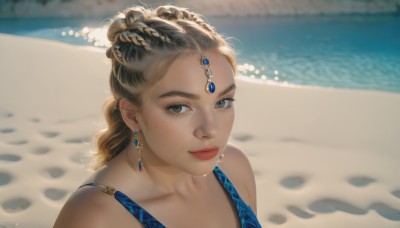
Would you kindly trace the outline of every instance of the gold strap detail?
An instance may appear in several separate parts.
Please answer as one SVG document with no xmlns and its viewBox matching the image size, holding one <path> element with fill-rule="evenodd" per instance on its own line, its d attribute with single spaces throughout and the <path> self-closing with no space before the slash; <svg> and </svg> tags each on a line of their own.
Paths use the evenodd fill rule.
<svg viewBox="0 0 400 228">
<path fill-rule="evenodd" d="M 116 190 L 115 188 L 108 186 L 103 185 L 98 183 L 93 183 L 93 185 L 98 187 L 102 189 L 101 190 L 105 193 L 113 196 L 115 194 Z"/>
</svg>

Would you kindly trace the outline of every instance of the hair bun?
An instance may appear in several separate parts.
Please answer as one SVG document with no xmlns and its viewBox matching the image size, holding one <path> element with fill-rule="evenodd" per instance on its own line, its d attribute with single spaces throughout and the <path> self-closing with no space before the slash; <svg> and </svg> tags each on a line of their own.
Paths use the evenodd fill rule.
<svg viewBox="0 0 400 228">
<path fill-rule="evenodd" d="M 174 20 L 183 19 L 183 14 L 179 8 L 172 6 L 161 6 L 156 9 L 156 12 L 159 17 L 169 20 Z"/>
<path fill-rule="evenodd" d="M 121 13 L 118 15 L 116 17 L 109 27 L 107 34 L 109 41 L 113 43 L 115 40 L 116 35 L 129 29 L 130 28 L 135 27 L 138 23 L 142 23 L 144 20 L 146 15 L 145 14 L 145 9 L 142 7 L 132 7 L 125 10 L 124 13 Z"/>
<path fill-rule="evenodd" d="M 138 22 L 143 22 L 145 17 L 144 13 L 145 11 L 145 9 L 141 7 L 134 7 L 127 9 L 125 12 L 125 18 L 126 24 L 128 28 L 133 26 Z"/>
<path fill-rule="evenodd" d="M 108 47 L 110 48 L 107 48 L 106 52 L 106 56 L 111 59 L 113 58 L 113 54 L 111 48 L 113 47 Z"/>
<path fill-rule="evenodd" d="M 107 33 L 107 38 L 108 36 L 109 41 L 113 43 L 115 40 L 115 35 L 119 33 L 126 30 L 127 28 L 127 27 L 124 16 L 122 15 L 118 15 L 119 18 L 115 19 L 109 27 L 109 29 Z"/>
</svg>

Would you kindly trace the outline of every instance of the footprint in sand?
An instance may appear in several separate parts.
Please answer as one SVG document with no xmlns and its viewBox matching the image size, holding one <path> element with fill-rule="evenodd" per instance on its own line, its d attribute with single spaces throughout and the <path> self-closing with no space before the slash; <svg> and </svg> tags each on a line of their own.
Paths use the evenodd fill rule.
<svg viewBox="0 0 400 228">
<path fill-rule="evenodd" d="M 30 121 L 34 123 L 38 123 L 41 122 L 41 119 L 37 118 L 33 117 L 35 118 L 31 118 Z"/>
<path fill-rule="evenodd" d="M 324 213 L 332 213 L 336 211 L 342 211 L 350 214 L 361 215 L 365 214 L 367 210 L 363 210 L 349 203 L 340 200 L 328 198 L 323 198 L 325 199 L 320 199 L 313 202 L 309 205 L 309 209 L 315 212 Z"/>
<path fill-rule="evenodd" d="M 348 182 L 352 185 L 356 187 L 365 187 L 374 182 L 376 182 L 376 179 L 365 176 L 355 176 L 347 179 Z"/>
<path fill-rule="evenodd" d="M 300 189 L 304 184 L 306 180 L 307 179 L 301 176 L 290 176 L 285 178 L 280 181 L 281 186 L 282 186 L 289 189 Z"/>
<path fill-rule="evenodd" d="M 91 140 L 91 136 L 86 136 L 84 137 L 76 138 L 72 138 L 65 140 L 65 143 L 72 144 L 77 144 L 86 143 L 90 141 Z"/>
<path fill-rule="evenodd" d="M 314 217 L 314 214 L 312 214 L 298 207 L 291 205 L 287 207 L 287 210 L 294 214 L 295 215 L 301 218 L 305 219 L 309 219 Z"/>
<path fill-rule="evenodd" d="M 347 213 L 357 215 L 362 215 L 366 214 L 370 210 L 374 210 L 380 215 L 385 218 L 389 220 L 396 221 L 400 221 L 400 211 L 389 206 L 383 203 L 377 202 L 373 203 L 366 209 L 362 209 L 355 206 L 349 203 L 339 200 L 335 199 L 325 198 L 326 199 L 321 199 L 313 202 L 309 205 L 309 209 L 315 212 L 324 213 L 333 213 L 337 211 L 341 211 Z"/>
<path fill-rule="evenodd" d="M 0 161 L 11 162 L 16 162 L 21 160 L 21 157 L 17 155 L 9 154 L 0 154 Z"/>
<path fill-rule="evenodd" d="M 42 134 L 42 135 L 47 138 L 53 138 L 58 136 L 59 135 L 61 134 L 59 132 L 49 131 L 44 131 L 40 133 Z"/>
<path fill-rule="evenodd" d="M 400 210 L 393 208 L 383 203 L 379 203 L 373 203 L 369 208 L 376 211 L 378 214 L 387 219 L 394 221 L 400 221 Z"/>
<path fill-rule="evenodd" d="M 14 141 L 10 141 L 9 144 L 14 145 L 23 145 L 28 143 L 30 141 L 26 140 L 18 140 Z"/>
<path fill-rule="evenodd" d="M 9 213 L 16 213 L 24 210 L 30 207 L 32 203 L 31 202 L 31 201 L 25 198 L 19 197 L 11 199 L 9 199 L 2 203 L 2 205 L 1 205 L 4 210 L 5 211 Z"/>
<path fill-rule="evenodd" d="M 6 118 L 10 118 L 14 116 L 14 114 L 10 112 L 4 112 L 6 113 L 2 113 L 2 116 Z"/>
<path fill-rule="evenodd" d="M 268 221 L 274 224 L 280 225 L 286 223 L 287 219 L 284 215 L 277 214 L 273 214 L 269 216 Z"/>
<path fill-rule="evenodd" d="M 49 199 L 53 201 L 56 201 L 61 199 L 65 197 L 65 196 L 68 192 L 66 190 L 53 188 L 48 188 L 44 190 L 44 195 Z"/>
<path fill-rule="evenodd" d="M 45 169 L 44 168 L 43 172 L 45 176 L 55 179 L 62 177 L 66 172 L 63 168 L 57 167 L 50 167 Z"/>
<path fill-rule="evenodd" d="M 50 148 L 45 146 L 40 146 L 42 147 L 38 147 L 34 149 L 33 149 L 32 153 L 37 155 L 41 155 L 49 153 L 51 150 Z"/>
<path fill-rule="evenodd" d="M 254 137 L 252 135 L 248 134 L 235 134 L 231 137 L 234 137 L 232 138 L 238 141 L 244 142 L 252 140 Z"/>
<path fill-rule="evenodd" d="M 9 134 L 14 132 L 16 130 L 13 128 L 2 128 L 1 130 L 0 128 L 0 133 L 5 134 Z"/>
<path fill-rule="evenodd" d="M 2 221 L 0 224 L 0 228 L 18 228 L 19 226 L 20 225 L 16 222 L 6 222 Z"/>
<path fill-rule="evenodd" d="M 392 195 L 400 199 L 400 190 L 395 190 L 391 192 Z"/>
<path fill-rule="evenodd" d="M 9 173 L 2 171 L 0 171 L 0 187 L 8 184 L 13 180 L 13 178 Z"/>
</svg>

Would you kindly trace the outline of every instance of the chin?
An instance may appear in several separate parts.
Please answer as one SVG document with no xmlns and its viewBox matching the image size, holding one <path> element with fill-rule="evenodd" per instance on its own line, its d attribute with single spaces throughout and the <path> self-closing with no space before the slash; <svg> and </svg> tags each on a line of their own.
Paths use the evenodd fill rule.
<svg viewBox="0 0 400 228">
<path fill-rule="evenodd" d="M 217 167 L 217 162 L 215 162 L 207 161 L 208 164 L 194 165 L 187 167 L 182 168 L 183 171 L 193 176 L 205 176 L 213 172 L 213 171 L 216 165 Z"/>
</svg>

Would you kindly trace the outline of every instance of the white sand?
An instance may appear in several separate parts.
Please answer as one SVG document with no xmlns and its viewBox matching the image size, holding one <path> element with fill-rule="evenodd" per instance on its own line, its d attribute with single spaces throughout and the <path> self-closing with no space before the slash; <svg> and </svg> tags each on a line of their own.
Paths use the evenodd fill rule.
<svg viewBox="0 0 400 228">
<path fill-rule="evenodd" d="M 359 228 L 374 227 L 380 228 L 400 227 L 400 94 L 314 88 L 293 88 L 251 83 L 238 79 L 237 116 L 231 141 L 243 148 L 251 160 L 256 177 L 258 194 L 258 216 L 264 227 L 316 227 L 333 228 L 344 227 Z M 70 194 L 89 174 L 82 165 L 89 159 L 83 157 L 92 147 L 90 141 L 101 120 L 101 106 L 108 93 L 108 74 L 110 66 L 102 50 L 28 38 L 0 35 L 0 227 L 17 227 L 24 228 L 51 227 L 61 207 Z"/>
</svg>

